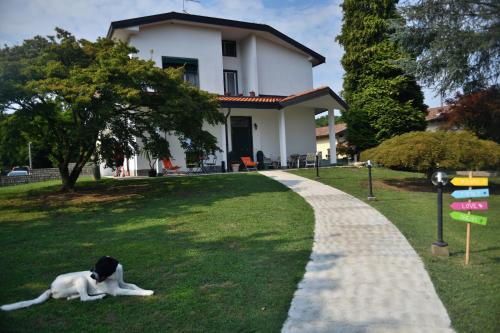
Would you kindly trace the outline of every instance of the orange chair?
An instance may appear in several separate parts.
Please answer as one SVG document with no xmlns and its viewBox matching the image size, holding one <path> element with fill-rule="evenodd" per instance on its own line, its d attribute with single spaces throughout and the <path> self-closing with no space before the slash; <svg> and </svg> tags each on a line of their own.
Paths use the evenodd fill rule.
<svg viewBox="0 0 500 333">
<path fill-rule="evenodd" d="M 174 165 L 172 163 L 170 159 L 162 159 L 163 167 L 166 171 L 168 174 L 168 171 L 173 171 L 171 172 L 177 173 L 179 172 L 180 166 Z"/>
<path fill-rule="evenodd" d="M 241 157 L 241 161 L 242 161 L 247 171 L 253 170 L 257 170 L 257 162 L 253 162 L 250 157 L 246 156 L 245 157 Z"/>
</svg>

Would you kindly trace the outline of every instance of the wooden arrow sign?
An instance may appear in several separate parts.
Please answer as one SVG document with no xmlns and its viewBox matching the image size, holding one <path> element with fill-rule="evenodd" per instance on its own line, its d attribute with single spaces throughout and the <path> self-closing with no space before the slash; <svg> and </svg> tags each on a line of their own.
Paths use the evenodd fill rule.
<svg viewBox="0 0 500 333">
<path fill-rule="evenodd" d="M 454 191 L 451 193 L 452 197 L 458 199 L 469 198 L 488 197 L 489 195 L 489 189 L 485 188 L 485 189 L 465 190 Z"/>
<path fill-rule="evenodd" d="M 479 202 L 454 202 L 449 206 L 454 210 L 462 211 L 475 210 L 487 210 L 488 208 L 488 202 L 486 201 L 483 201 Z"/>
<path fill-rule="evenodd" d="M 487 224 L 487 218 L 482 216 L 468 214 L 460 212 L 455 211 L 450 213 L 450 216 L 455 220 L 463 221 L 465 222 L 478 224 L 485 225 Z"/>
<path fill-rule="evenodd" d="M 484 177 L 478 178 L 466 178 L 456 177 L 451 180 L 452 184 L 456 186 L 488 186 L 488 178 Z"/>
</svg>

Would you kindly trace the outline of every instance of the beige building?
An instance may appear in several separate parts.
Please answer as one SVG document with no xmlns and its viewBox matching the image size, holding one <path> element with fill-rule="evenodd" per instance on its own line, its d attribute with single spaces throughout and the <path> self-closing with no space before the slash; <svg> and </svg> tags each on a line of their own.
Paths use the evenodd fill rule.
<svg viewBox="0 0 500 333">
<path fill-rule="evenodd" d="M 316 148 L 317 152 L 321 152 L 321 154 L 323 159 L 329 159 L 330 153 L 330 144 L 328 126 L 316 128 Z M 335 128 L 336 145 L 342 144 L 346 143 L 346 128 L 347 130 L 346 124 L 343 123 L 339 124 L 335 124 L 334 128 Z M 338 156 L 339 158 L 343 158 L 345 156 Z"/>
</svg>

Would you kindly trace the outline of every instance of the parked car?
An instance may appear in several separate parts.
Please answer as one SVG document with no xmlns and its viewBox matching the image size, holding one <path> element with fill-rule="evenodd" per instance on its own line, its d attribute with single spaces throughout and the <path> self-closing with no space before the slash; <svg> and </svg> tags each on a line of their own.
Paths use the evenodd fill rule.
<svg viewBox="0 0 500 333">
<path fill-rule="evenodd" d="M 10 177 L 13 176 L 25 176 L 29 175 L 29 167 L 23 166 L 17 166 L 19 167 L 15 167 L 6 175 Z"/>
</svg>

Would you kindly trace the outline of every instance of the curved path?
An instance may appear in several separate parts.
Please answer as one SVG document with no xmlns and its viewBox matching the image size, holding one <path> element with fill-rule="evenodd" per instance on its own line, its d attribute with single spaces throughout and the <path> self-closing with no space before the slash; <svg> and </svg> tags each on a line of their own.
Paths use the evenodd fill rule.
<svg viewBox="0 0 500 333">
<path fill-rule="evenodd" d="M 303 197 L 313 207 L 315 214 L 315 226 L 313 250 L 303 279 L 299 284 L 282 331 L 287 332 L 327 333 L 336 332 L 453 332 L 447 312 L 437 294 L 420 258 L 405 238 L 394 225 L 375 209 L 361 201 L 341 191 L 327 185 L 282 171 L 263 171 L 262 174 L 284 184 Z"/>
</svg>

